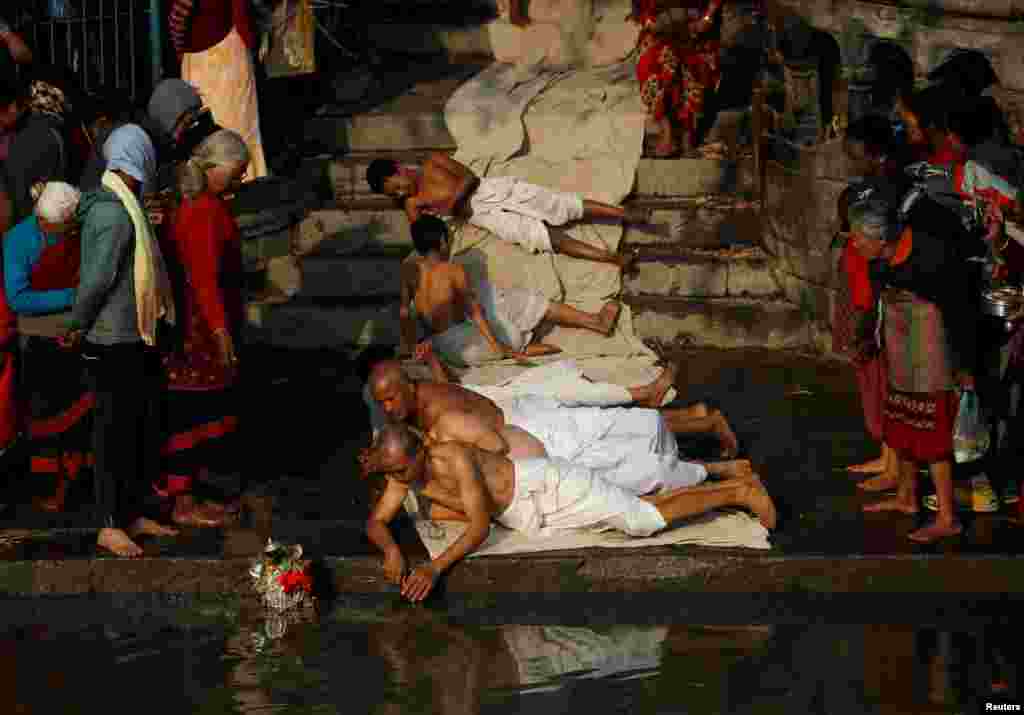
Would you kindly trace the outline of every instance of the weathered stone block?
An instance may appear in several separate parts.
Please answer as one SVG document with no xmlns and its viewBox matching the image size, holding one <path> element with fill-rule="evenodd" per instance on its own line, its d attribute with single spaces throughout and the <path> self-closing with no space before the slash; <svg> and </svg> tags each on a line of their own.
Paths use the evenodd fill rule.
<svg viewBox="0 0 1024 715">
<path fill-rule="evenodd" d="M 810 344 L 810 332 L 798 309 L 780 301 L 742 301 L 728 299 L 720 301 L 689 301 L 685 304 L 674 303 L 670 309 L 653 309 L 645 307 L 634 307 L 634 329 L 641 338 L 669 343 L 682 340 L 701 346 L 729 348 L 754 347 L 784 349 L 804 347 Z"/>
<path fill-rule="evenodd" d="M 383 345 L 398 344 L 399 338 L 398 302 L 376 305 L 346 306 L 297 301 L 278 303 L 264 301 L 248 303 L 247 309 L 246 340 L 299 349 L 312 349 L 319 348 L 342 349 L 354 346 Z"/>
<path fill-rule="evenodd" d="M 833 268 L 834 255 L 826 246 L 824 250 L 817 246 L 797 246 L 781 241 L 775 241 L 771 247 L 776 256 L 776 266 L 781 270 L 812 283 L 824 286 L 832 285 L 835 278 Z"/>
<path fill-rule="evenodd" d="M 728 263 L 728 296 L 733 297 L 747 298 L 774 297 L 780 295 L 780 290 L 773 277 L 768 260 L 736 260 Z"/>
<path fill-rule="evenodd" d="M 712 260 L 692 263 L 673 264 L 655 263 L 640 263 L 635 275 L 626 278 L 624 282 L 624 291 L 631 295 L 649 295 L 691 297 L 723 297 L 727 295 L 729 271 L 728 264 Z"/>
<path fill-rule="evenodd" d="M 304 230 L 297 231 L 292 250 L 296 255 L 309 255 L 314 254 L 340 256 L 361 252 L 407 252 L 413 248 L 408 219 L 402 211 L 396 209 L 383 211 L 359 211 L 325 210 L 316 212 L 309 217 L 309 223 Z"/>
<path fill-rule="evenodd" d="M 341 258 L 316 256 L 303 259 L 301 263 L 301 291 L 297 294 L 309 298 L 390 297 L 398 298 L 400 292 L 400 280 L 401 260 L 397 258 L 349 257 Z"/>
<path fill-rule="evenodd" d="M 708 159 L 679 159 L 675 160 L 641 159 L 638 169 L 635 195 L 664 196 L 677 196 L 681 197 L 714 194 L 736 193 L 753 189 L 752 161 L 731 162 Z"/>
</svg>

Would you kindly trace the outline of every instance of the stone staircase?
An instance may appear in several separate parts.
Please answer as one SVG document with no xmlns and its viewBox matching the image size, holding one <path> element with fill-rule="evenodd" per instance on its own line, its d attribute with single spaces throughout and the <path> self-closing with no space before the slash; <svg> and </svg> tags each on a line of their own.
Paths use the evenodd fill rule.
<svg viewBox="0 0 1024 715">
<path fill-rule="evenodd" d="M 287 241 L 276 240 L 277 256 L 265 256 L 257 267 L 265 272 L 265 288 L 248 303 L 249 339 L 287 347 L 349 349 L 398 343 L 398 294 L 400 262 L 412 249 L 407 219 L 389 198 L 373 194 L 365 181 L 365 168 L 373 158 L 384 156 L 414 164 L 432 151 L 455 150 L 443 118 L 444 103 L 458 85 L 483 64 L 473 60 L 465 63 L 467 71 L 413 84 L 406 92 L 371 110 L 352 116 L 320 116 L 307 121 L 307 130 L 324 143 L 341 149 L 338 156 L 319 158 L 308 171 L 320 178 L 327 199 L 288 233 Z M 826 348 L 819 324 L 823 309 L 789 284 L 798 272 L 786 272 L 786 243 L 764 236 L 768 218 L 760 215 L 753 201 L 758 188 L 752 158 L 742 157 L 734 161 L 702 159 L 641 160 L 634 190 L 627 203 L 653 208 L 653 225 L 626 228 L 623 244 L 639 250 L 638 271 L 624 281 L 623 299 L 634 308 L 636 330 L 643 339 L 662 346 L 687 345 L 726 347 Z M 790 203 L 794 197 L 777 192 L 769 198 L 779 205 Z"/>
</svg>

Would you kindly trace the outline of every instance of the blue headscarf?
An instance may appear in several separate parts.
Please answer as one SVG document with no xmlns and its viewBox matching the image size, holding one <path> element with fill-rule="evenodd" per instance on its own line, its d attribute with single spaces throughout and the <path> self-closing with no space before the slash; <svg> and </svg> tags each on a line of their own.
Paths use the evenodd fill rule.
<svg viewBox="0 0 1024 715">
<path fill-rule="evenodd" d="M 119 170 L 139 181 L 143 189 L 154 180 L 157 169 L 157 157 L 156 150 L 148 134 L 138 125 L 126 124 L 113 131 L 103 146 L 103 155 L 107 162 L 107 171 Z"/>
</svg>

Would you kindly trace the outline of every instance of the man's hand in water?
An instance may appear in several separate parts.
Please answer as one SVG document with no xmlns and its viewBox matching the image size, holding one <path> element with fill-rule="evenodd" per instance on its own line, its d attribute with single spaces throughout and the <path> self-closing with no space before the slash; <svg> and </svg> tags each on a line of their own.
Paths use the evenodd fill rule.
<svg viewBox="0 0 1024 715">
<path fill-rule="evenodd" d="M 403 585 L 403 579 L 406 567 L 404 558 L 400 550 L 396 550 L 386 554 L 383 565 L 383 568 L 386 578 L 397 585 Z"/>
<path fill-rule="evenodd" d="M 420 566 L 402 581 L 402 595 L 412 602 L 418 602 L 424 600 L 432 590 L 440 574 L 432 564 L 428 563 Z"/>
</svg>

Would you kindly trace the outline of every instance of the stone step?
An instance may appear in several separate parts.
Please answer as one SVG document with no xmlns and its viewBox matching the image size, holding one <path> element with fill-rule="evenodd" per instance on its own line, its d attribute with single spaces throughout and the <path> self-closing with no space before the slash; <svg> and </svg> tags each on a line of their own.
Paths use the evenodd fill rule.
<svg viewBox="0 0 1024 715">
<path fill-rule="evenodd" d="M 629 297 L 706 298 L 779 298 L 784 294 L 775 276 L 771 258 L 758 248 L 745 248 L 742 253 L 719 250 L 702 252 L 678 251 L 673 256 L 642 254 L 635 273 L 625 278 L 622 292 Z"/>
<path fill-rule="evenodd" d="M 695 346 L 727 348 L 756 347 L 775 349 L 806 349 L 828 351 L 830 346 L 827 330 L 813 320 L 799 307 L 782 300 L 727 298 L 697 300 L 684 298 L 645 297 L 628 298 L 633 310 L 634 331 L 648 343 L 664 350 Z"/>
<path fill-rule="evenodd" d="M 754 347 L 777 349 L 812 349 L 826 351 L 830 348 L 827 328 L 810 317 L 804 308 L 780 299 L 764 298 L 757 299 L 728 297 L 702 299 L 656 296 L 626 296 L 623 300 L 633 307 L 635 331 L 639 337 L 649 343 L 669 348 L 696 346 L 729 348 Z M 297 299 L 286 302 L 269 300 L 249 302 L 247 310 L 248 322 L 246 340 L 295 349 L 348 349 L 371 346 L 393 346 L 399 342 L 398 300 L 389 300 L 361 304 L 348 301 Z"/>
<path fill-rule="evenodd" d="M 775 275 L 773 259 L 758 246 L 739 246 L 693 249 L 677 247 L 641 246 L 637 248 L 637 270 L 623 281 L 624 295 L 683 297 L 776 297 L 784 293 Z M 337 256 L 321 253 L 305 256 L 276 257 L 266 263 L 265 288 L 275 294 L 314 299 L 368 299 L 395 298 L 399 296 L 400 269 L 404 255 L 397 252 L 389 254 Z"/>
</svg>

